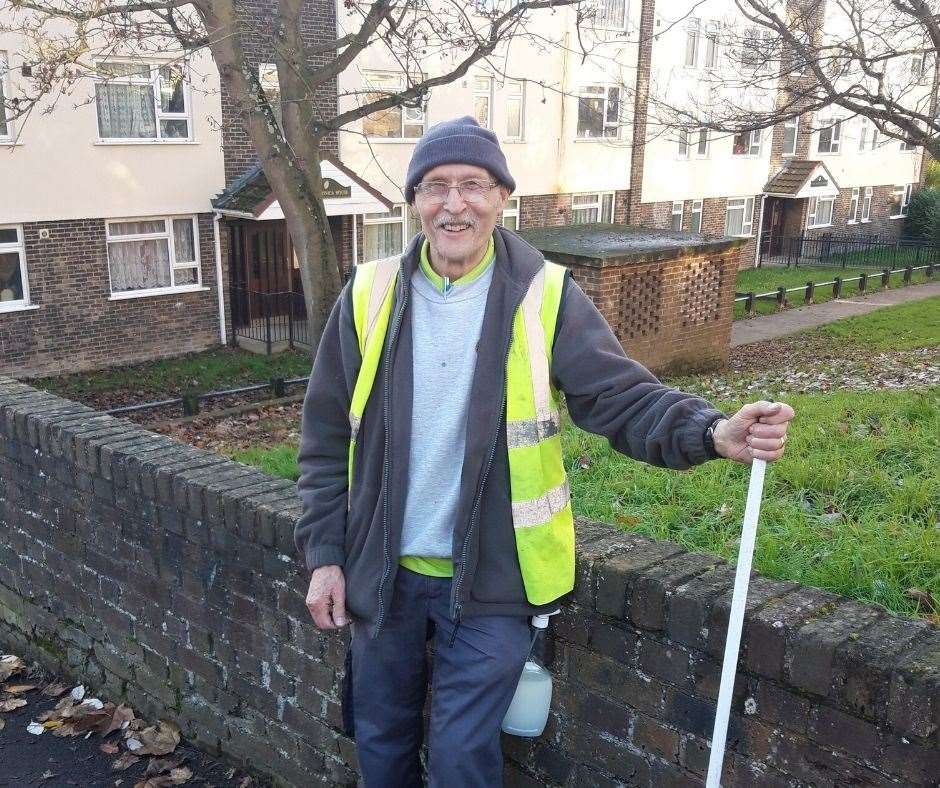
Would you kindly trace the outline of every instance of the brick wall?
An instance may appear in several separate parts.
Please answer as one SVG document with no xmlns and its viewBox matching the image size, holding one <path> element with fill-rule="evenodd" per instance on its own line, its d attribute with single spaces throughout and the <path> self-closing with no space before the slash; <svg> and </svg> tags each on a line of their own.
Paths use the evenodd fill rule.
<svg viewBox="0 0 940 788">
<path fill-rule="evenodd" d="M 870 218 L 869 222 L 848 222 L 850 215 L 852 192 L 851 188 L 840 189 L 833 209 L 833 221 L 831 227 L 805 230 L 805 234 L 810 237 L 826 234 L 851 235 L 877 235 L 882 240 L 889 241 L 900 237 L 904 223 L 904 219 L 891 219 L 890 197 L 895 188 L 894 184 L 873 186 Z M 859 189 L 859 206 L 858 215 L 861 216 L 861 202 L 864 197 L 864 186 Z M 804 208 L 802 223 L 803 228 L 806 224 L 806 208 Z"/>
<path fill-rule="evenodd" d="M 520 229 L 529 229 L 537 227 L 548 227 L 565 225 L 573 223 L 572 208 L 573 193 L 556 193 L 554 194 L 530 195 L 520 196 Z M 614 223 L 627 223 L 629 215 L 629 190 L 617 190 L 614 199 Z"/>
<path fill-rule="evenodd" d="M 0 593 L 0 646 L 86 684 L 101 699 L 126 700 L 143 716 L 177 721 L 186 737 L 216 754 L 278 776 L 284 786 L 355 785 L 357 767 L 353 743 L 342 734 L 338 690 L 348 634 L 318 633 L 303 603 L 308 579 L 293 551 L 292 532 L 300 507 L 292 484 L 7 379 L 0 379 Z M 536 741 L 504 736 L 507 786 L 699 786 L 706 764 L 734 571 L 726 562 L 599 524 L 578 522 L 577 586 L 553 625 L 545 652 L 556 681 L 549 727 Z M 728 786 L 934 785 L 940 769 L 940 631 L 926 622 L 909 620 L 821 591 L 755 576 L 751 584 L 723 785 Z"/>
<path fill-rule="evenodd" d="M 278 28 L 278 3 L 274 0 L 252 0 L 235 5 L 241 27 L 241 40 L 247 62 L 256 68 L 259 63 L 272 63 L 275 46 L 271 33 Z M 221 92 L 223 149 L 226 185 L 258 160 L 240 113 L 232 98 L 223 73 Z M 306 0 L 301 14 L 302 26 L 301 37 L 309 47 L 336 39 L 335 4 L 326 0 Z M 335 117 L 337 104 L 335 80 L 318 87 L 315 93 L 315 103 L 320 117 L 327 119 Z M 329 134 L 325 140 L 323 150 L 338 155 L 338 140 L 336 134 Z M 331 56 L 327 54 L 313 59 L 315 65 L 327 62 Z"/>
<path fill-rule="evenodd" d="M 23 227 L 31 302 L 39 309 L 0 314 L 0 372 L 24 377 L 78 371 L 137 362 L 207 349 L 220 343 L 212 214 L 200 214 L 198 218 L 201 277 L 206 290 L 111 301 L 104 218 L 26 223 Z M 40 239 L 40 230 L 48 230 L 49 239 Z"/>
</svg>

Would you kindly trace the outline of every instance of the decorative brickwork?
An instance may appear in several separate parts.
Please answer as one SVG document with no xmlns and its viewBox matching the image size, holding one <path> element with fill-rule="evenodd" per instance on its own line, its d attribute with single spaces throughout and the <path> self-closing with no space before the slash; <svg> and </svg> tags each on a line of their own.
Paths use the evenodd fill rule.
<svg viewBox="0 0 940 788">
<path fill-rule="evenodd" d="M 635 340 L 654 336 L 659 332 L 662 315 L 663 279 L 662 271 L 657 268 L 649 268 L 645 270 L 632 270 L 625 272 L 621 282 L 619 320 L 612 325 L 617 335 L 625 340 Z"/>
<path fill-rule="evenodd" d="M 696 326 L 719 320 L 721 316 L 718 307 L 724 288 L 726 276 L 720 260 L 710 259 L 697 259 L 683 271 L 681 289 L 682 298 L 681 321 L 682 327 Z"/>
<path fill-rule="evenodd" d="M 25 377 L 81 371 L 166 357 L 207 349 L 220 343 L 212 214 L 198 215 L 200 266 L 203 290 L 117 300 L 111 300 L 104 218 L 26 223 L 23 227 L 31 303 L 39 308 L 0 314 L 0 372 Z M 41 231 L 48 231 L 48 238 L 40 238 Z"/>
<path fill-rule="evenodd" d="M 358 776 L 354 744 L 342 733 L 339 697 L 348 633 L 317 632 L 304 603 L 309 578 L 295 553 L 292 534 L 301 507 L 294 484 L 15 382 L 0 378 L 0 583 L 0 647 L 37 661 L 106 701 L 127 701 L 142 717 L 174 720 L 190 741 L 277 778 L 281 786 L 354 785 Z M 545 656 L 555 680 L 548 728 L 537 740 L 504 736 L 506 788 L 573 786 L 701 786 L 705 772 L 735 570 L 724 561 L 597 523 L 578 521 L 576 586 L 550 627 Z M 909 620 L 820 590 L 755 576 L 751 582 L 722 783 L 726 788 L 867 785 L 933 786 L 940 771 L 940 630 L 924 621 Z"/>
</svg>

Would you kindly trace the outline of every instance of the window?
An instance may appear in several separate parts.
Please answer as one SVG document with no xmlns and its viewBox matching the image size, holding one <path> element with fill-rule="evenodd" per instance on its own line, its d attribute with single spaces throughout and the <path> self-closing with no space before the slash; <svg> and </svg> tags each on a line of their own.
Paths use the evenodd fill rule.
<svg viewBox="0 0 940 788">
<path fill-rule="evenodd" d="M 755 130 L 736 133 L 733 138 L 733 155 L 756 156 L 760 154 L 761 130 Z"/>
<path fill-rule="evenodd" d="M 774 42 L 774 32 L 766 28 L 758 26 L 753 26 L 746 29 L 741 36 L 738 53 L 741 66 L 748 69 L 755 70 L 762 65 L 770 65 L 773 56 Z"/>
<path fill-rule="evenodd" d="M 493 81 L 493 77 L 489 76 L 478 76 L 473 78 L 474 94 L 474 116 L 481 127 L 489 129 L 492 127 Z"/>
<path fill-rule="evenodd" d="M 406 233 L 406 223 L 407 219 L 402 206 L 398 205 L 393 207 L 389 212 L 377 213 L 366 213 L 363 217 L 363 258 L 364 262 L 400 255 L 403 251 Z"/>
<path fill-rule="evenodd" d="M 871 127 L 871 122 L 866 118 L 862 117 L 858 120 L 860 121 L 859 142 L 859 151 L 863 152 L 867 149 L 873 148 L 873 145 L 869 144 L 873 142 L 873 138 L 870 139 Z"/>
<path fill-rule="evenodd" d="M 860 205 L 860 189 L 856 187 L 852 189 L 850 209 L 847 219 L 847 223 L 856 223 L 858 220 L 858 212 Z"/>
<path fill-rule="evenodd" d="M 686 33 L 685 66 L 693 68 L 697 67 L 699 51 L 701 31 L 699 18 L 689 18 L 686 28 Z"/>
<path fill-rule="evenodd" d="M 817 149 L 818 153 L 829 153 L 834 154 L 839 152 L 841 135 L 841 120 L 837 120 L 827 119 L 822 122 L 822 127 L 819 131 Z"/>
<path fill-rule="evenodd" d="M 718 26 L 716 22 L 709 22 L 706 27 L 705 44 L 705 68 L 709 69 L 713 69 L 717 68 L 718 62 Z"/>
<path fill-rule="evenodd" d="M 697 134 L 696 149 L 696 156 L 700 158 L 704 158 L 708 156 L 709 146 L 708 130 L 704 128 L 698 130 Z"/>
<path fill-rule="evenodd" d="M 683 211 L 684 203 L 681 201 L 674 201 L 672 204 L 671 214 L 670 229 L 674 231 L 681 231 L 682 227 Z"/>
<path fill-rule="evenodd" d="M 689 137 L 688 130 L 684 129 L 679 129 L 678 134 L 678 156 L 681 158 L 687 158 L 689 154 Z"/>
<path fill-rule="evenodd" d="M 383 139 L 416 139 L 421 137 L 425 131 L 426 117 L 426 108 L 423 98 L 419 107 L 394 106 L 371 114 L 362 120 L 363 131 L 367 137 Z M 366 101 L 370 102 L 402 91 L 406 88 L 404 74 L 371 72 L 364 75 L 366 85 L 372 90 L 366 96 Z"/>
<path fill-rule="evenodd" d="M 619 137 L 620 104 L 621 88 L 614 86 L 590 85 L 581 88 L 578 95 L 578 124 L 577 137 L 589 139 Z"/>
<path fill-rule="evenodd" d="M 917 149 L 917 145 L 913 142 L 907 139 L 905 139 L 900 141 L 900 147 L 901 151 L 914 151 Z"/>
<path fill-rule="evenodd" d="M 690 230 L 695 233 L 700 233 L 702 225 L 703 200 L 693 200 L 692 203 L 690 215 Z"/>
<path fill-rule="evenodd" d="M 501 225 L 506 228 L 517 232 L 520 228 L 519 197 L 510 197 L 507 202 L 501 217 Z"/>
<path fill-rule="evenodd" d="M 112 296 L 148 295 L 171 289 L 201 287 L 201 277 L 199 264 L 198 235 L 195 216 L 144 219 L 111 220 L 106 222 L 107 249 Z"/>
<path fill-rule="evenodd" d="M 0 51 L 0 140 L 9 140 L 12 136 L 11 124 L 7 119 L 5 108 L 5 101 L 10 93 L 8 76 L 7 57 L 6 52 Z"/>
<path fill-rule="evenodd" d="M 794 156 L 796 153 L 798 130 L 798 118 L 791 118 L 784 121 L 783 126 L 783 143 L 782 156 Z"/>
<path fill-rule="evenodd" d="M 751 196 L 747 198 L 736 198 L 728 199 L 726 209 L 726 217 L 725 234 L 729 236 L 742 237 L 752 236 L 754 200 Z"/>
<path fill-rule="evenodd" d="M 628 0 L 594 0 L 593 4 L 595 9 L 592 27 L 602 29 L 607 29 L 623 31 L 626 27 Z"/>
<path fill-rule="evenodd" d="M 0 312 L 20 309 L 29 305 L 29 294 L 22 228 L 18 226 L 0 226 Z"/>
<path fill-rule="evenodd" d="M 926 65 L 924 55 L 915 55 L 910 58 L 910 78 L 913 83 L 922 84 L 926 81 Z"/>
<path fill-rule="evenodd" d="M 191 127 L 188 84 L 184 67 L 180 64 L 153 65 L 136 62 L 108 62 L 99 64 L 98 68 L 101 78 L 95 85 L 95 91 L 99 136 L 103 140 L 189 140 Z"/>
<path fill-rule="evenodd" d="M 897 186 L 893 189 L 889 198 L 890 213 L 889 214 L 890 218 L 901 218 L 907 215 L 912 191 L 913 183 L 901 186 Z"/>
<path fill-rule="evenodd" d="M 525 87 L 525 81 L 519 80 L 507 80 L 505 84 L 506 100 L 506 140 L 522 140 L 524 135 Z"/>
<path fill-rule="evenodd" d="M 866 222 L 870 221 L 870 214 L 873 191 L 872 186 L 866 186 L 864 192 L 862 206 L 862 216 L 861 221 Z"/>
<path fill-rule="evenodd" d="M 594 194 L 574 195 L 572 199 L 572 224 L 601 222 L 606 223 L 613 223 L 614 215 L 614 193 L 606 193 Z"/>
<path fill-rule="evenodd" d="M 814 228 L 831 226 L 833 217 L 834 197 L 814 197 L 809 200 L 807 227 Z"/>
</svg>

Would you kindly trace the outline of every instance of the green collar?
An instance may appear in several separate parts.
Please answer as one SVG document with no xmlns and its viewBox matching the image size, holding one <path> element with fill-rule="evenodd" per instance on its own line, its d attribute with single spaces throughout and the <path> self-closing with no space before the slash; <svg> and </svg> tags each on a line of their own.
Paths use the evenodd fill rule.
<svg viewBox="0 0 940 788">
<path fill-rule="evenodd" d="M 420 265 L 423 272 L 436 289 L 443 293 L 447 293 L 455 286 L 469 284 L 481 276 L 495 258 L 495 245 L 493 237 L 490 237 L 487 249 L 481 261 L 472 269 L 457 280 L 453 281 L 441 276 L 434 270 L 429 261 L 429 241 L 425 239 L 422 248 L 420 259 Z"/>
</svg>

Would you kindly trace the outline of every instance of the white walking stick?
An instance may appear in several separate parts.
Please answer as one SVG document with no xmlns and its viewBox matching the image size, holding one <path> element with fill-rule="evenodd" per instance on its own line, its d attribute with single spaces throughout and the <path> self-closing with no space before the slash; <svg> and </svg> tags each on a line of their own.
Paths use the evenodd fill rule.
<svg viewBox="0 0 940 788">
<path fill-rule="evenodd" d="M 720 788 L 720 779 L 725 750 L 727 729 L 739 650 L 750 574 L 766 466 L 766 460 L 754 459 L 752 463 L 734 584 L 715 721 L 712 738 L 706 788 Z"/>
</svg>

